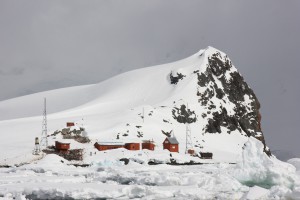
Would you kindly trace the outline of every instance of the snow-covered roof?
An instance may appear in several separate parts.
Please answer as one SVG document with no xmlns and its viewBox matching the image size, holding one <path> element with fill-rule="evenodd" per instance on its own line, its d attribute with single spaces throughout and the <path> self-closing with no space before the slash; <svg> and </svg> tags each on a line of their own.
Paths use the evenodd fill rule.
<svg viewBox="0 0 300 200">
<path fill-rule="evenodd" d="M 172 144 L 179 144 L 179 143 L 176 138 L 177 137 L 167 137 L 168 141 Z"/>
<path fill-rule="evenodd" d="M 100 145 L 124 145 L 124 143 L 120 142 L 96 142 Z"/>
<path fill-rule="evenodd" d="M 65 140 L 60 139 L 62 140 L 58 140 L 54 141 L 57 142 L 61 144 L 69 144 L 72 143 L 68 141 L 68 142 Z"/>
</svg>

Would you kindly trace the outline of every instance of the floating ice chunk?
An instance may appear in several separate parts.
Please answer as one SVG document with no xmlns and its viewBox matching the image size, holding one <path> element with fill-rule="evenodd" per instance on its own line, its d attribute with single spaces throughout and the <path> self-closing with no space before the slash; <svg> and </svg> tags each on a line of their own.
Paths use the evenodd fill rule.
<svg viewBox="0 0 300 200">
<path fill-rule="evenodd" d="M 287 197 L 291 195 L 292 191 L 292 190 L 284 186 L 273 186 L 270 190 L 269 198 L 267 199 L 287 199 Z"/>
<path fill-rule="evenodd" d="M 233 173 L 236 178 L 242 183 L 250 187 L 256 185 L 266 188 L 270 188 L 275 185 L 279 185 L 291 188 L 294 186 L 296 174 L 295 173 L 296 170 L 295 167 L 287 163 L 278 160 L 274 157 L 268 157 L 263 151 L 263 144 L 255 138 L 250 137 L 243 147 L 242 159 L 237 165 Z"/>
<path fill-rule="evenodd" d="M 253 186 L 255 187 L 251 187 L 248 193 L 247 193 L 241 198 L 247 200 L 266 199 L 268 195 L 270 192 L 270 191 L 264 188 L 257 186 Z"/>
</svg>

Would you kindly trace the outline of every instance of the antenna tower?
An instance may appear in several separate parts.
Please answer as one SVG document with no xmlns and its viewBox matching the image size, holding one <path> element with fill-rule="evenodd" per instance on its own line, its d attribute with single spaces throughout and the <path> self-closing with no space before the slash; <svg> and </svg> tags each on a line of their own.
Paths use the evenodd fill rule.
<svg viewBox="0 0 300 200">
<path fill-rule="evenodd" d="M 187 155 L 188 151 L 188 150 L 192 150 L 193 148 L 192 140 L 191 131 L 190 124 L 187 122 L 185 123 L 186 127 L 186 150 L 185 152 Z M 187 105 L 187 110 L 188 108 L 188 103 Z"/>
<path fill-rule="evenodd" d="M 193 149 L 192 139 L 191 134 L 191 129 L 189 124 L 187 122 L 186 124 L 186 153 L 188 153 L 188 150 Z"/>
<path fill-rule="evenodd" d="M 44 108 L 43 115 L 42 130 L 40 145 L 43 149 L 44 146 L 46 148 L 48 146 L 47 131 L 47 111 L 46 98 L 44 98 Z"/>
</svg>

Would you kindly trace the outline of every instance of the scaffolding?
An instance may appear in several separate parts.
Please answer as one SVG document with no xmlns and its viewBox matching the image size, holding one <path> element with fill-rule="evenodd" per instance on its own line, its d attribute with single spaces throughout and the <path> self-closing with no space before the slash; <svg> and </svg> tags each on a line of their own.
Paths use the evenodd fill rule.
<svg viewBox="0 0 300 200">
<path fill-rule="evenodd" d="M 186 127 L 186 148 L 185 153 L 187 154 L 191 154 L 192 151 L 193 153 L 193 148 L 192 137 L 191 128 L 189 122 L 187 122 L 185 123 Z M 188 111 L 188 105 L 187 103 L 186 108 Z"/>
<path fill-rule="evenodd" d="M 191 133 L 191 129 L 189 123 L 186 123 L 186 148 L 185 153 L 188 154 L 189 152 L 189 150 L 193 150 L 192 138 Z"/>
<path fill-rule="evenodd" d="M 47 129 L 47 105 L 46 98 L 44 98 L 44 105 L 43 116 L 42 127 L 42 131 L 40 145 L 41 148 L 45 148 L 48 147 Z"/>
</svg>

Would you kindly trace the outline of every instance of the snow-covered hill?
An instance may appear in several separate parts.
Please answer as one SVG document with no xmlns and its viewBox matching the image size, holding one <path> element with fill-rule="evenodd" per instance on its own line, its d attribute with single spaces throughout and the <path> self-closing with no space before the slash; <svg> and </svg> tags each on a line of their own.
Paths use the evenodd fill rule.
<svg viewBox="0 0 300 200">
<path fill-rule="evenodd" d="M 248 140 L 248 136 L 256 137 L 264 143 L 264 138 L 260 129 L 259 103 L 254 93 L 245 82 L 226 54 L 212 47 L 208 47 L 185 59 L 172 63 L 131 71 L 112 78 L 98 84 L 67 88 L 44 92 L 8 100 L 0 102 L 0 129 L 4 133 L 0 143 L 1 149 L 6 149 L 5 154 L 1 153 L 0 163 L 20 156 L 23 158 L 32 151 L 34 138 L 41 133 L 41 118 L 43 98 L 47 98 L 48 106 L 48 124 L 49 134 L 64 127 L 67 121 L 74 121 L 79 124 L 83 124 L 91 139 L 101 141 L 138 142 L 142 140 L 154 139 L 158 149 L 162 149 L 162 143 L 166 136 L 161 131 L 168 132 L 172 130 L 180 144 L 180 152 L 184 154 L 186 135 L 186 122 L 190 123 L 193 144 L 196 152 L 203 151 L 213 152 L 215 161 L 220 162 L 236 162 L 241 155 L 243 144 Z"/>
<path fill-rule="evenodd" d="M 120 199 L 135 198 L 158 199 L 163 198 L 174 199 L 296 199 L 300 197 L 300 183 L 299 172 L 291 165 L 277 160 L 266 146 L 260 123 L 259 103 L 255 95 L 234 66 L 226 54 L 212 47 L 208 47 L 185 59 L 176 62 L 137 70 L 121 74 L 98 84 L 67 88 L 34 94 L 0 102 L 0 128 L 1 132 L 0 149 L 0 199 L 51 199 L 68 198 L 83 199 L 105 198 Z M 54 145 L 56 139 L 71 143 L 71 149 L 83 149 L 83 162 L 68 161 L 56 155 L 32 155 L 35 137 L 41 137 L 43 99 L 47 97 L 49 145 Z M 139 142 L 153 139 L 155 143 L 155 151 L 144 150 L 138 151 L 129 151 L 123 148 L 100 152 L 92 146 L 96 142 Z M 75 122 L 75 130 L 84 127 L 91 142 L 87 143 L 80 143 L 72 139 L 66 139 L 58 132 L 66 127 L 66 122 Z M 196 152 L 213 152 L 213 159 L 205 160 L 185 154 L 186 124 L 190 125 L 193 147 Z M 167 150 L 163 150 L 162 143 L 166 137 L 165 133 L 173 131 L 179 143 L 179 153 L 171 153 Z M 171 161 L 175 163 L 204 163 L 204 165 L 182 166 L 165 165 Z M 74 164 L 90 164 L 88 168 L 75 167 Z M 11 165 L 25 164 L 19 167 L 1 168 L 6 165 Z M 119 159 L 130 159 L 127 166 Z M 298 167 L 298 160 L 294 159 L 291 163 Z M 160 165 L 148 165 L 149 161 L 154 161 Z"/>
</svg>

